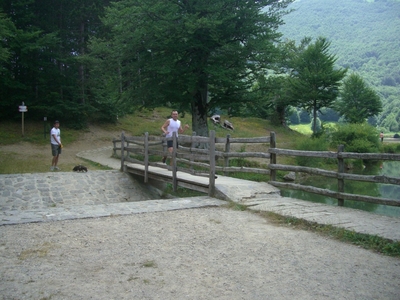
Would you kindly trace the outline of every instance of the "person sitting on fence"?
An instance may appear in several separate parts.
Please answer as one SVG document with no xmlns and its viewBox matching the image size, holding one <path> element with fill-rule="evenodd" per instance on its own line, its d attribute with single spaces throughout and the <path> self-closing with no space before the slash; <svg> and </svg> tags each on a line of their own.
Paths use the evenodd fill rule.
<svg viewBox="0 0 400 300">
<path fill-rule="evenodd" d="M 175 110 L 171 112 L 171 118 L 167 119 L 163 125 L 162 125 L 161 129 L 164 133 L 167 139 L 168 138 L 172 138 L 174 132 L 176 132 L 177 138 L 179 133 L 183 133 L 185 130 L 189 128 L 189 125 L 187 124 L 182 128 L 180 119 L 179 121 L 178 119 L 178 111 Z M 171 154 L 173 150 L 173 140 L 167 140 L 167 145 L 169 153 Z M 165 155 L 162 160 L 163 163 L 165 163 L 167 158 Z M 172 166 L 172 159 L 170 163 Z"/>
</svg>

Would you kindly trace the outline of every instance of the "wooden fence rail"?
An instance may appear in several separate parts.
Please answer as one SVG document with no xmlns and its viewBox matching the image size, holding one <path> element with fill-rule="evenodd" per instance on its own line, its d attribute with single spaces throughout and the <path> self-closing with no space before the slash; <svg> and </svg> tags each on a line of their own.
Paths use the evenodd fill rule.
<svg viewBox="0 0 400 300">
<path fill-rule="evenodd" d="M 374 153 L 358 153 L 344 152 L 344 147 L 340 145 L 337 152 L 327 151 L 302 151 L 276 148 L 276 136 L 273 131 L 269 137 L 249 138 L 231 138 L 229 134 L 224 138 L 217 138 L 214 131 L 210 131 L 210 137 L 191 136 L 179 135 L 179 147 L 177 147 L 177 138 L 175 134 L 172 138 L 174 147 L 172 154 L 168 153 L 166 143 L 168 139 L 164 137 L 150 137 L 147 132 L 144 136 L 136 137 L 126 137 L 123 132 L 120 139 L 113 139 L 113 152 L 115 156 L 117 150 L 121 151 L 121 170 L 123 170 L 125 161 L 141 164 L 145 166 L 145 183 L 148 179 L 148 166 L 154 166 L 172 169 L 172 181 L 174 190 L 178 189 L 176 171 L 209 177 L 209 195 L 214 195 L 215 189 L 215 172 L 221 172 L 226 175 L 232 172 L 243 172 L 270 175 L 270 184 L 280 188 L 299 190 L 338 199 L 338 205 L 343 207 L 345 199 L 394 206 L 400 206 L 400 200 L 345 193 L 345 180 L 361 181 L 366 182 L 400 185 L 400 178 L 381 175 L 365 175 L 349 174 L 345 172 L 345 159 L 381 160 L 400 161 L 400 154 Z M 322 176 L 337 179 L 338 191 L 334 191 L 293 183 L 276 181 L 276 170 Z M 277 164 L 277 156 L 296 156 L 320 158 L 328 158 L 337 160 L 337 172 L 323 169 L 300 166 Z M 234 167 L 228 162 L 233 158 L 249 158 L 266 159 L 269 163 L 267 168 Z M 253 144 L 251 143 L 267 144 L 265 152 L 231 152 L 231 144 Z M 158 163 L 157 158 L 168 155 L 172 161 L 171 167 Z M 202 149 L 196 146 L 202 145 Z M 220 158 L 223 162 L 218 163 Z"/>
<path fill-rule="evenodd" d="M 176 171 L 185 172 L 192 174 L 209 177 L 209 195 L 214 195 L 215 191 L 215 171 L 223 172 L 225 175 L 232 172 L 242 172 L 264 174 L 268 175 L 270 170 L 266 169 L 245 167 L 236 167 L 230 166 L 230 159 L 235 158 L 257 158 L 266 159 L 266 165 L 270 156 L 268 150 L 270 137 L 252 138 L 231 138 L 229 134 L 224 138 L 215 138 L 215 131 L 210 131 L 210 137 L 197 136 L 179 135 L 179 147 L 177 147 L 177 138 L 175 134 L 172 138 L 158 137 L 150 137 L 147 132 L 144 136 L 136 137 L 128 137 L 122 132 L 121 139 L 113 139 L 113 154 L 117 156 L 117 151 L 121 151 L 121 170 L 123 170 L 125 162 L 130 162 L 145 165 L 145 182 L 147 182 L 148 166 L 155 166 L 167 169 L 172 168 L 172 183 L 175 191 L 177 188 L 177 180 Z M 231 144 L 267 144 L 265 147 L 265 152 L 231 152 Z M 160 157 L 167 156 L 173 161 L 170 167 L 160 163 Z M 167 140 L 173 140 L 173 151 L 170 155 L 167 150 Z M 223 159 L 222 165 L 218 162 L 219 158 Z M 203 148 L 195 148 L 200 144 Z"/>
<path fill-rule="evenodd" d="M 345 185 L 345 180 L 361 181 L 366 182 L 380 183 L 396 185 L 400 185 L 400 178 L 382 175 L 365 175 L 349 174 L 345 172 L 345 163 L 344 159 L 383 160 L 400 161 L 400 154 L 374 153 L 358 153 L 344 152 L 344 146 L 340 145 L 337 152 L 325 151 L 305 151 L 282 149 L 277 148 L 271 145 L 269 152 L 271 155 L 271 161 L 269 165 L 270 173 L 270 184 L 280 188 L 284 188 L 298 190 L 326 196 L 338 199 L 338 206 L 344 206 L 344 200 L 360 201 L 385 205 L 396 206 L 400 206 L 400 200 L 345 193 L 344 191 Z M 338 191 L 333 191 L 294 183 L 280 182 L 276 181 L 276 170 L 296 172 L 297 173 L 304 173 L 323 176 L 337 179 L 338 185 Z M 299 166 L 276 164 L 276 155 L 295 156 L 336 159 L 338 164 L 338 172 L 315 168 Z"/>
</svg>

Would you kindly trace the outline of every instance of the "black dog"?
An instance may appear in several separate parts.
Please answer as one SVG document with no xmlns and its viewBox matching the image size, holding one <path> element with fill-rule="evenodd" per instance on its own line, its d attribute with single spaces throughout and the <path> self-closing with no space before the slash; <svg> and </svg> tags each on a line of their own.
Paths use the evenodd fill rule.
<svg viewBox="0 0 400 300">
<path fill-rule="evenodd" d="M 73 171 L 78 172 L 85 172 L 89 171 L 86 169 L 88 168 L 82 165 L 78 165 L 74 167 L 73 170 Z"/>
</svg>

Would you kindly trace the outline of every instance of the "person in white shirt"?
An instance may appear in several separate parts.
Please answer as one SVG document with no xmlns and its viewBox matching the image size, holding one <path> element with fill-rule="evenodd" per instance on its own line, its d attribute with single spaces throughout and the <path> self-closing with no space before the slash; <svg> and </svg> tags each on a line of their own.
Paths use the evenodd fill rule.
<svg viewBox="0 0 400 300">
<path fill-rule="evenodd" d="M 171 112 L 171 118 L 165 121 L 161 128 L 167 138 L 168 138 L 172 137 L 174 132 L 176 132 L 177 138 L 179 133 L 183 133 L 185 130 L 189 128 L 189 125 L 187 124 L 182 128 L 180 119 L 179 121 L 178 118 L 178 112 L 175 110 Z M 167 145 L 169 153 L 172 153 L 173 149 L 173 141 L 168 139 L 167 144 Z M 167 156 L 164 156 L 162 160 L 164 164 L 166 161 Z M 172 165 L 172 160 L 170 164 Z"/>
<path fill-rule="evenodd" d="M 59 125 L 59 121 L 56 120 L 52 129 L 51 128 L 50 137 L 51 143 L 52 157 L 53 155 L 52 161 L 52 165 L 50 169 L 52 171 L 56 170 L 60 170 L 61 169 L 57 166 L 58 162 L 59 156 L 61 153 L 62 145 L 61 141 Z"/>
</svg>

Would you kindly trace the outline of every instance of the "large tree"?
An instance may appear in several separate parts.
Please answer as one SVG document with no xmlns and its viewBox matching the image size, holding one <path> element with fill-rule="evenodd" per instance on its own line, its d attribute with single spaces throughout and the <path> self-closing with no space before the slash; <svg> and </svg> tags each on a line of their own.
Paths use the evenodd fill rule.
<svg viewBox="0 0 400 300">
<path fill-rule="evenodd" d="M 15 115 L 19 115 L 17 107 L 23 100 L 29 108 L 28 118 L 42 119 L 44 115 L 50 118 L 63 118 L 63 124 L 68 123 L 75 126 L 84 124 L 90 105 L 90 89 L 86 86 L 87 75 L 81 58 L 85 52 L 89 34 L 97 34 L 101 25 L 99 18 L 104 11 L 104 6 L 108 4 L 109 0 L 45 0 L 41 1 L 33 0 L 2 0 L 0 4 L 0 8 L 6 17 L 0 16 L 0 31 L 1 35 L 0 50 L 0 59 L 2 59 L 2 49 L 6 50 L 7 58 L 3 61 L 0 71 L 0 118 L 9 118 Z"/>
<path fill-rule="evenodd" d="M 291 98 L 297 99 L 300 107 L 313 114 L 313 123 L 312 127 L 314 134 L 316 131 L 317 113 L 321 108 L 328 107 L 332 107 L 339 94 L 339 89 L 341 82 L 348 69 L 335 69 L 335 65 L 336 59 L 334 55 L 329 54 L 329 48 L 330 44 L 325 38 L 321 37 L 314 42 L 310 44 L 302 51 L 298 54 L 294 62 L 291 80 Z"/>
<path fill-rule="evenodd" d="M 365 122 L 367 118 L 378 115 L 382 110 L 382 104 L 381 100 L 375 91 L 366 84 L 362 77 L 357 74 L 352 73 L 344 80 L 342 88 L 340 92 L 340 97 L 336 104 L 336 111 L 338 111 L 340 115 L 344 116 L 345 120 L 351 123 L 361 123 Z"/>
<path fill-rule="evenodd" d="M 274 44 L 280 36 L 277 29 L 285 9 L 292 0 L 271 0 L 249 1 L 225 0 L 123 0 L 112 4 L 103 23 L 110 28 L 111 34 L 101 39 L 95 39 L 92 43 L 92 50 L 96 57 L 108 67 L 102 70 L 103 79 L 98 80 L 109 89 L 108 82 L 114 82 L 114 91 L 109 95 L 120 97 L 123 102 L 150 107 L 168 104 L 179 110 L 191 111 L 193 128 L 199 135 L 208 136 L 207 115 L 212 107 L 227 108 L 244 99 L 243 94 L 248 91 L 257 75 L 265 70 L 274 59 L 276 50 Z"/>
</svg>

